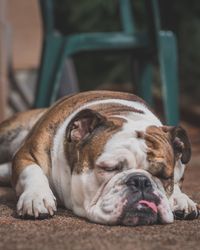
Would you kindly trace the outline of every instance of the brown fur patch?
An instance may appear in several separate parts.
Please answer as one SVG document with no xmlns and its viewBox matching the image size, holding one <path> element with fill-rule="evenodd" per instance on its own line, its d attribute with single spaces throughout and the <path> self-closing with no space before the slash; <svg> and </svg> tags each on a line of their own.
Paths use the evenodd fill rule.
<svg viewBox="0 0 200 250">
<path fill-rule="evenodd" d="M 173 149 L 171 134 L 163 130 L 162 127 L 150 126 L 146 129 L 144 136 L 148 149 L 147 154 L 147 160 L 149 161 L 150 165 L 148 171 L 153 175 L 159 178 L 162 182 L 165 189 L 167 195 L 169 196 L 172 194 L 174 185 L 174 177 L 175 157 Z"/>
<path fill-rule="evenodd" d="M 24 139 L 25 135 L 26 134 L 22 132 L 29 132 L 38 120 L 44 113 L 46 109 L 39 109 L 35 110 L 32 110 L 16 114 L 10 118 L 4 121 L 0 124 L 0 163 L 10 162 L 15 152 L 16 148 L 19 148 Z M 15 143 L 15 145 L 17 140 L 17 146 L 12 144 Z"/>
<path fill-rule="evenodd" d="M 104 149 L 105 145 L 111 136 L 121 129 L 122 126 L 124 122 L 124 120 L 120 118 L 112 118 L 108 120 L 107 119 L 106 123 L 97 128 L 94 132 L 85 139 L 82 141 L 78 143 L 71 143 L 66 141 L 65 145 L 66 155 L 68 156 L 68 160 L 71 167 L 71 171 L 76 172 L 74 173 L 79 173 L 87 169 L 92 169 L 95 167 L 95 163 L 97 159 L 102 153 Z"/>
<path fill-rule="evenodd" d="M 93 106 L 92 109 L 98 110 L 98 112 L 102 113 L 104 115 L 110 117 L 108 116 L 121 115 L 125 115 L 131 112 L 136 113 L 144 114 L 142 113 L 145 113 L 141 110 L 136 109 L 132 107 L 121 105 L 123 104 L 110 103 L 108 104 L 102 104 L 97 106 Z"/>
<path fill-rule="evenodd" d="M 145 133 L 144 138 L 148 147 L 147 158 L 148 160 L 151 164 L 150 168 L 150 172 L 155 175 L 164 179 L 172 178 L 174 170 L 175 163 L 175 159 L 172 145 L 171 141 L 171 137 L 170 133 L 164 132 L 162 128 L 154 126 L 150 126 L 146 129 Z"/>
</svg>

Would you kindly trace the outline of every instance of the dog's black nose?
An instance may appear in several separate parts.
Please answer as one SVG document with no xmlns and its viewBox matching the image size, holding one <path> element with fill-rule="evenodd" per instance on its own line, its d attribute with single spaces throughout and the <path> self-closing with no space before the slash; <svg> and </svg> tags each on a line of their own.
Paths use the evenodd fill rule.
<svg viewBox="0 0 200 250">
<path fill-rule="evenodd" d="M 151 189 L 152 187 L 152 185 L 149 179 L 149 178 L 144 175 L 140 174 L 133 174 L 127 179 L 126 184 L 126 185 L 133 188 L 138 190 L 139 191 L 144 191 L 148 189 Z"/>
</svg>

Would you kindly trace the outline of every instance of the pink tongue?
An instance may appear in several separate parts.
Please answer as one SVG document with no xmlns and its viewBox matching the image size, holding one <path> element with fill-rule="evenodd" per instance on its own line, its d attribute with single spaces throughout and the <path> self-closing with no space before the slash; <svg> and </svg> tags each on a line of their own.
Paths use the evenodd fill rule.
<svg viewBox="0 0 200 250">
<path fill-rule="evenodd" d="M 139 201 L 139 204 L 143 204 L 149 207 L 150 208 L 156 213 L 158 212 L 157 205 L 156 207 L 155 203 L 144 200 Z"/>
</svg>

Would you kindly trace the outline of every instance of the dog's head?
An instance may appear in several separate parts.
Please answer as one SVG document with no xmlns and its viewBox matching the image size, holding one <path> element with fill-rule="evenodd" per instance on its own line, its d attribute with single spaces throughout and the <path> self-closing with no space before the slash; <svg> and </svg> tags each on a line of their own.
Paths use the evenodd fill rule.
<svg viewBox="0 0 200 250">
<path fill-rule="evenodd" d="M 138 127 L 134 125 L 138 122 L 130 119 L 125 119 L 119 116 L 115 116 L 108 118 L 97 112 L 92 110 L 86 109 L 77 114 L 67 127 L 65 145 L 69 163 L 72 169 L 71 192 L 72 206 L 73 210 L 76 214 L 87 218 L 92 221 L 99 223 L 133 225 L 150 224 L 159 222 L 164 223 L 169 223 L 173 221 L 173 215 L 169 203 L 169 198 L 173 191 L 174 181 L 178 181 L 182 177 L 184 170 L 184 164 L 189 161 L 191 153 L 190 144 L 186 132 L 181 127 L 151 126 L 142 125 Z"/>
</svg>

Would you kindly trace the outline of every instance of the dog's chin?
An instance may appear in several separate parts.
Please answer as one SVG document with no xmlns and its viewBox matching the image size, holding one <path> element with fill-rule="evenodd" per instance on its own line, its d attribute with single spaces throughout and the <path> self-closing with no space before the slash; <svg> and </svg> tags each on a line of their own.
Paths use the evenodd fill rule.
<svg viewBox="0 0 200 250">
<path fill-rule="evenodd" d="M 157 224 L 159 219 L 159 217 L 157 209 L 157 205 L 153 202 L 151 202 L 142 200 L 140 201 L 135 203 L 130 205 L 130 204 L 124 207 L 123 211 L 119 219 L 119 224 L 120 224 L 128 226 L 133 226 L 146 225 Z"/>
</svg>

